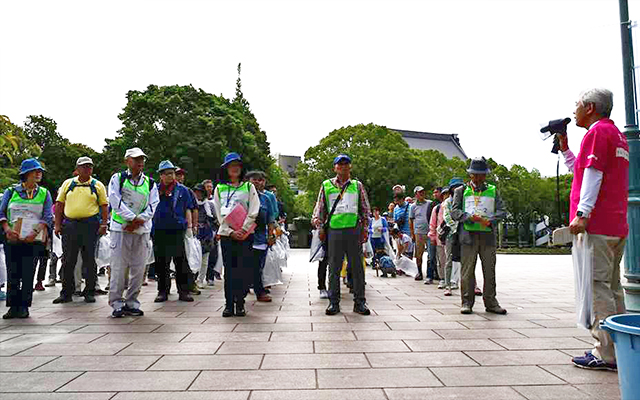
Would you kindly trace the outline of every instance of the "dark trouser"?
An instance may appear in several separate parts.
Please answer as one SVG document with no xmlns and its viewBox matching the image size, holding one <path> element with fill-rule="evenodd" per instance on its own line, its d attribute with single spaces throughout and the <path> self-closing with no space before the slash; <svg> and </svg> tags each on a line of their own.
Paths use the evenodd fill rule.
<svg viewBox="0 0 640 400">
<path fill-rule="evenodd" d="M 12 243 L 8 242 L 5 246 L 5 253 L 7 269 L 7 292 L 6 305 L 9 307 L 30 307 L 32 303 L 33 291 L 33 283 L 35 271 L 35 257 L 41 253 L 44 249 L 43 245 L 38 243 L 34 244 L 29 244 L 20 242 L 16 243 Z"/>
<path fill-rule="evenodd" d="M 470 232 L 472 244 L 468 244 L 462 243 L 462 258 L 461 281 L 460 285 L 461 289 L 461 298 L 463 306 L 473 307 L 475 300 L 475 289 L 476 285 L 475 270 L 478 256 L 480 257 L 484 279 L 483 294 L 484 303 L 486 308 L 491 308 L 499 306 L 496 296 L 496 281 L 495 277 L 496 255 L 495 239 L 492 237 L 493 233 Z"/>
<path fill-rule="evenodd" d="M 49 253 L 47 250 L 43 249 L 41 253 L 36 255 L 34 262 L 34 267 L 37 268 L 37 281 L 43 281 L 46 276 L 46 271 L 49 259 Z"/>
<path fill-rule="evenodd" d="M 95 258 L 95 252 L 98 239 L 98 232 L 100 225 L 99 218 L 96 216 L 81 220 L 72 220 L 64 219 L 62 230 L 62 243 L 65 260 L 63 264 L 63 280 L 62 289 L 60 295 L 64 297 L 70 298 L 75 290 L 75 285 L 74 270 L 76 265 L 79 252 L 81 252 L 83 263 L 82 267 L 85 274 L 85 295 L 94 295 L 97 276 L 97 270 Z"/>
<path fill-rule="evenodd" d="M 219 241 L 215 240 L 213 242 L 214 244 L 212 249 L 209 254 L 209 256 L 206 275 L 206 279 L 209 281 L 214 281 L 215 277 L 214 268 L 218 260 L 218 242 Z"/>
<path fill-rule="evenodd" d="M 428 240 L 428 258 L 427 269 L 426 273 L 427 279 L 435 279 L 435 273 L 437 269 L 437 263 L 436 246 L 430 241 L 432 240 Z"/>
<path fill-rule="evenodd" d="M 154 232 L 154 239 L 155 271 L 157 278 L 159 293 L 168 294 L 171 288 L 170 265 L 172 258 L 175 265 L 176 273 L 176 284 L 179 293 L 189 293 L 189 290 L 193 283 L 193 275 L 188 264 L 185 251 L 184 240 L 186 231 L 180 230 L 164 230 L 156 229 Z"/>
<path fill-rule="evenodd" d="M 256 296 L 260 296 L 266 293 L 263 284 L 263 272 L 265 264 L 267 252 L 269 250 L 260 250 L 253 248 L 253 259 L 254 263 L 253 270 L 254 271 L 253 278 L 253 286 Z"/>
<path fill-rule="evenodd" d="M 325 249 L 325 254 L 323 259 L 319 262 L 318 269 L 318 290 L 326 290 L 327 288 L 326 281 L 327 283 L 327 272 L 329 261 L 329 256 L 326 242 L 322 245 Z"/>
<path fill-rule="evenodd" d="M 351 271 L 351 275 L 353 280 L 354 300 L 357 303 L 365 302 L 365 293 L 363 261 L 362 246 L 360 242 L 361 233 L 361 229 L 359 227 L 346 229 L 329 229 L 328 236 L 328 245 L 330 276 L 329 275 L 330 297 L 331 304 L 338 304 L 340 301 L 340 272 L 342 268 L 343 260 L 346 255 Z"/>
<path fill-rule="evenodd" d="M 253 239 L 251 235 L 243 241 L 234 240 L 229 237 L 223 236 L 221 239 L 221 244 L 224 268 L 224 284 L 226 307 L 231 308 L 235 302 L 243 305 L 248 286 L 252 278 L 252 245 Z"/>
</svg>

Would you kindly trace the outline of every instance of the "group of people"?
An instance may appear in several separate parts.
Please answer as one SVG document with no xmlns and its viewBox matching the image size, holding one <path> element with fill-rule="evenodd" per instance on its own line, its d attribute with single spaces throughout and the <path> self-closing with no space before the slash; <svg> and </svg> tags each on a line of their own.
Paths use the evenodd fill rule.
<svg viewBox="0 0 640 400">
<path fill-rule="evenodd" d="M 32 302 L 36 264 L 46 262 L 47 248 L 51 247 L 53 240 L 61 237 L 62 251 L 62 289 L 53 304 L 70 303 L 77 292 L 78 280 L 84 276 L 85 288 L 81 293 L 86 303 L 94 303 L 97 285 L 96 248 L 101 238 L 108 234 L 109 303 L 114 318 L 143 315 L 138 297 L 147 275 L 154 275 L 157 281 L 157 302 L 167 302 L 171 289 L 171 275 L 175 273 L 178 301 L 193 302 L 192 294 L 200 294 L 199 286 L 213 285 L 219 245 L 223 259 L 225 300 L 224 317 L 246 315 L 244 301 L 252 286 L 258 301 L 267 302 L 273 301 L 261 280 L 268 250 L 285 231 L 278 224 L 284 222 L 282 205 L 273 193 L 266 190 L 266 174 L 261 171 L 245 171 L 240 154 L 229 153 L 221 166 L 221 181 L 215 188 L 212 181 L 206 180 L 191 189 L 183 185 L 185 172 L 166 159 L 158 165 L 159 183 L 143 172 L 147 156 L 139 147 L 126 150 L 124 158 L 127 169 L 113 174 L 107 187 L 93 176 L 93 161 L 88 157 L 81 157 L 77 160 L 73 177 L 65 181 L 57 191 L 55 203 L 50 192 L 40 184 L 45 168 L 37 159 L 28 159 L 22 162 L 19 174 L 21 182 L 6 189 L 0 204 L 0 219 L 5 237 L 3 246 L 7 277 L 6 303 L 9 308 L 3 319 L 27 318 Z M 196 239 L 202 252 L 201 265 L 189 265 L 186 242 Z M 53 271 L 48 286 L 55 286 L 57 274 Z M 150 256 L 153 255 L 153 273 L 148 269 Z M 42 275 L 35 287 L 42 286 Z"/>
</svg>

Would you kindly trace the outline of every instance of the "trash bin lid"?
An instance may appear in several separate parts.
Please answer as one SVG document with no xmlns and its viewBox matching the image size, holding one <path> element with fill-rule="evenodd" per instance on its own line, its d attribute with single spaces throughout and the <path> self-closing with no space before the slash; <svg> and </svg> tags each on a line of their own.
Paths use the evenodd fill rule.
<svg viewBox="0 0 640 400">
<path fill-rule="evenodd" d="M 622 314 L 618 315 L 607 317 L 603 323 L 604 325 L 612 330 L 629 334 L 640 336 L 640 314 Z"/>
</svg>

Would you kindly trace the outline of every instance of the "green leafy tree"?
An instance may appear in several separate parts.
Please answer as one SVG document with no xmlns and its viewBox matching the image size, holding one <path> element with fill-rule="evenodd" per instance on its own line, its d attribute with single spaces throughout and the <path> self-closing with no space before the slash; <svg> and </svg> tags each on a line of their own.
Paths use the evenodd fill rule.
<svg viewBox="0 0 640 400">
<path fill-rule="evenodd" d="M 12 123 L 7 116 L 2 115 L 0 118 L 0 188 L 3 189 L 10 185 L 18 182 L 18 175 L 21 162 L 25 159 L 39 156 L 41 152 L 40 147 L 26 136 L 22 128 Z"/>
</svg>

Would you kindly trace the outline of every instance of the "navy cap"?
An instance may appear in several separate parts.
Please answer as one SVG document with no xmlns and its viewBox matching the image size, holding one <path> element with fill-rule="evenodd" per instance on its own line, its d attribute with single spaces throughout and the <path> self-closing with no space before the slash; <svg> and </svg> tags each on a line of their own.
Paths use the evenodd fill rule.
<svg viewBox="0 0 640 400">
<path fill-rule="evenodd" d="M 350 163 L 352 162 L 350 157 L 344 154 L 339 154 L 334 160 L 333 165 L 335 165 L 343 161 Z"/>
<path fill-rule="evenodd" d="M 226 155 L 223 163 L 220 168 L 224 168 L 226 167 L 232 162 L 237 161 L 241 163 L 242 163 L 242 161 L 241 156 L 237 153 L 233 152 Z"/>
</svg>

